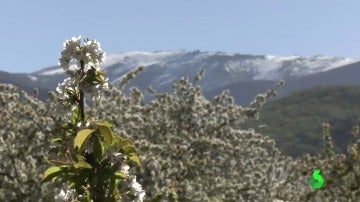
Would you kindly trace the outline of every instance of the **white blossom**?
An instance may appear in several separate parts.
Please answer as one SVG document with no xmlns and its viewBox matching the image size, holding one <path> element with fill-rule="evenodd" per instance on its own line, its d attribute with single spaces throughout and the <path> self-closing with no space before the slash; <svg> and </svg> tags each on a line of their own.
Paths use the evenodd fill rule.
<svg viewBox="0 0 360 202">
<path fill-rule="evenodd" d="M 279 199 L 274 199 L 273 202 L 286 202 L 286 201 Z"/>
<path fill-rule="evenodd" d="M 61 57 L 59 62 L 59 66 L 63 68 L 65 71 L 69 70 L 69 64 L 72 58 L 77 58 L 76 55 L 77 57 L 80 53 L 80 48 L 81 40 L 80 42 L 81 36 L 77 36 L 79 37 L 72 37 L 71 40 L 66 40 L 62 47 L 64 47 L 62 52 L 61 53 L 62 56 Z"/>
<path fill-rule="evenodd" d="M 127 176 L 129 176 L 129 172 L 130 166 L 126 164 L 124 164 L 121 168 L 121 172 L 125 174 Z"/>
<path fill-rule="evenodd" d="M 74 195 L 74 190 L 69 190 L 71 191 L 67 190 L 65 191 L 62 189 L 59 194 L 55 196 L 55 202 L 66 202 L 70 200 Z"/>
<path fill-rule="evenodd" d="M 96 65 L 96 66 L 102 62 L 105 58 L 105 54 L 100 47 L 100 43 L 95 40 L 90 40 L 85 42 L 83 48 L 83 52 L 85 53 L 84 58 L 83 57 L 85 63 L 89 63 L 90 62 Z"/>
<path fill-rule="evenodd" d="M 67 94 L 67 89 L 71 89 L 77 91 L 78 91 L 77 82 L 78 81 L 74 78 L 72 77 L 70 78 L 66 78 L 62 83 L 58 84 L 58 88 L 57 86 L 56 90 L 58 93 L 58 98 L 61 100 L 66 100 L 70 98 L 68 92 Z"/>
<path fill-rule="evenodd" d="M 130 187 L 132 194 L 136 197 L 134 201 L 135 202 L 143 202 L 145 196 L 145 192 L 142 188 L 141 184 L 139 184 L 136 180 L 136 176 L 131 176 L 130 179 L 131 177 Z"/>
<path fill-rule="evenodd" d="M 113 158 L 112 156 L 112 160 L 111 164 L 114 165 L 118 165 L 118 163 L 120 163 L 128 158 L 122 153 L 116 152 L 118 153 L 114 153 L 112 154 Z M 122 169 L 121 172 L 122 172 L 125 174 L 126 174 Z M 126 169 L 125 167 L 124 169 Z"/>
<path fill-rule="evenodd" d="M 79 122 L 75 125 L 79 128 L 78 129 L 88 128 L 90 126 L 90 122 L 86 121 L 83 125 L 82 122 Z"/>
</svg>

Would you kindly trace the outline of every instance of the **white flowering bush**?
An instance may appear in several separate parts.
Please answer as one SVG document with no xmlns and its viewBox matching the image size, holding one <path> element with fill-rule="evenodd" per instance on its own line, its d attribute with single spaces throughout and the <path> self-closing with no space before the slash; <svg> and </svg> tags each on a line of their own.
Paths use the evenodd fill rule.
<svg viewBox="0 0 360 202">
<path fill-rule="evenodd" d="M 258 134 L 252 130 L 241 130 L 241 123 L 247 119 L 257 115 L 257 109 L 269 98 L 275 95 L 274 89 L 267 93 L 258 95 L 248 108 L 237 106 L 228 92 L 224 92 L 209 102 L 201 93 L 199 86 L 195 86 L 185 77 L 173 85 L 173 94 L 160 94 L 149 88 L 156 98 L 148 104 L 141 104 L 142 94 L 138 89 L 133 88 L 127 97 L 123 92 L 124 84 L 142 70 L 141 67 L 126 75 L 120 83 L 118 88 L 110 88 L 105 97 L 95 103 L 96 107 L 104 109 L 98 112 L 94 109 L 91 116 L 96 116 L 100 119 L 107 117 L 111 119 L 116 126 L 117 133 L 135 138 L 137 147 L 143 160 L 142 175 L 138 177 L 144 185 L 147 193 L 151 193 L 152 197 L 160 200 L 183 201 L 265 200 L 280 186 L 279 182 L 284 178 L 289 158 L 283 157 L 275 146 L 275 142 L 268 137 Z M 201 78 L 203 70 L 195 78 L 195 84 Z"/>
<path fill-rule="evenodd" d="M 45 162 L 43 156 L 48 151 L 50 140 L 47 135 L 51 133 L 54 125 L 54 120 L 50 115 L 45 104 L 36 99 L 36 97 L 30 96 L 23 91 L 19 91 L 18 87 L 8 84 L 0 84 L 0 176 L 0 201 L 36 201 L 48 201 L 52 199 L 54 195 L 54 187 L 47 183 L 41 185 L 41 174 L 45 169 Z"/>
<path fill-rule="evenodd" d="M 252 130 L 241 130 L 241 124 L 249 118 L 258 116 L 257 109 L 269 98 L 276 95 L 274 89 L 264 94 L 258 95 L 248 108 L 235 105 L 233 99 L 226 91 L 209 101 L 202 95 L 199 86 L 195 86 L 185 77 L 173 85 L 173 94 L 157 93 L 150 86 L 148 91 L 154 94 L 155 99 L 147 104 L 142 103 L 142 93 L 136 88 L 131 88 L 129 96 L 125 95 L 123 90 L 126 83 L 144 69 L 141 67 L 129 73 L 119 83 L 118 87 L 110 87 L 103 99 L 96 101 L 94 109 L 98 108 L 105 109 L 100 111 L 93 110 L 91 114 L 100 118 L 109 117 L 117 127 L 116 131 L 126 137 L 134 137 L 142 159 L 142 174 L 139 178 L 148 194 L 158 201 L 337 201 L 358 201 L 359 186 L 355 186 L 358 178 L 352 178 L 358 171 L 360 157 L 355 155 L 360 152 L 359 143 L 349 145 L 352 155 L 338 154 L 335 161 L 328 156 L 323 157 L 306 155 L 299 159 L 295 159 L 282 155 L 276 147 L 273 140 Z M 326 185 L 320 190 L 315 190 L 311 188 L 308 181 L 313 171 L 318 168 L 323 171 L 325 179 L 331 184 L 332 179 L 338 179 L 342 171 L 342 180 L 336 180 L 337 185 Z M 331 142 L 328 135 L 324 135 L 324 151 L 328 153 Z M 195 78 L 195 84 L 202 75 L 202 70 Z M 281 80 L 277 87 L 285 84 Z M 354 184 L 350 190 L 349 181 Z M 356 171 L 348 173 L 352 169 Z"/>
<path fill-rule="evenodd" d="M 80 37 L 67 40 L 64 44 L 64 50 L 62 51 L 59 65 L 67 72 L 70 77 L 64 80 L 57 88 L 57 94 L 53 97 L 53 101 L 57 101 L 58 105 L 49 106 L 62 116 L 61 110 L 67 114 L 66 119 L 59 119 L 57 123 L 59 127 L 52 141 L 53 142 L 52 153 L 47 161 L 52 165 L 44 172 L 43 179 L 43 183 L 50 180 L 54 181 L 59 180 L 62 184 L 63 188 L 55 198 L 56 201 L 119 201 L 126 200 L 143 201 L 145 193 L 140 184 L 136 181 L 136 177 L 130 173 L 130 165 L 141 166 L 139 157 L 137 156 L 135 147 L 130 139 L 125 139 L 115 134 L 110 130 L 114 126 L 108 121 L 100 121 L 95 119 L 87 118 L 85 112 L 85 92 L 93 96 L 95 100 L 100 98 L 102 91 L 108 87 L 107 80 L 98 66 L 103 60 L 105 55 L 96 41 L 86 39 L 82 45 Z"/>
</svg>

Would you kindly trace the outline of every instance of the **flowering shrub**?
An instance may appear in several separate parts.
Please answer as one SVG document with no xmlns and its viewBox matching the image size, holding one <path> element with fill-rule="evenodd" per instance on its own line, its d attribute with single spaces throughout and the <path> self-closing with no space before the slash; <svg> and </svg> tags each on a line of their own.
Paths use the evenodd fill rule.
<svg viewBox="0 0 360 202">
<path fill-rule="evenodd" d="M 143 68 L 139 68 L 125 76 L 119 85 L 119 89 L 111 87 L 102 100 L 96 101 L 93 109 L 100 108 L 105 109 L 100 111 L 93 110 L 91 115 L 101 119 L 108 116 L 116 126 L 116 132 L 125 136 L 135 138 L 143 160 L 143 164 L 141 180 L 145 186 L 147 193 L 152 193 L 154 197 L 162 200 L 185 201 L 191 201 L 244 200 L 248 199 L 257 200 L 264 200 L 276 189 L 289 159 L 282 156 L 275 146 L 275 142 L 269 138 L 256 133 L 251 130 L 245 131 L 241 129 L 241 123 L 247 119 L 256 116 L 257 109 L 269 98 L 274 95 L 274 90 L 258 95 L 248 109 L 234 104 L 233 98 L 229 96 L 228 92 L 224 92 L 209 102 L 201 93 L 199 86 L 195 86 L 185 77 L 173 85 L 173 94 L 159 94 L 150 89 L 156 98 L 148 104 L 141 104 L 142 93 L 134 87 L 131 91 L 129 98 L 124 94 L 122 89 L 127 81 L 135 76 Z M 203 70 L 195 78 L 195 83 L 201 78 Z"/>
<path fill-rule="evenodd" d="M 245 131 L 241 129 L 241 123 L 252 117 L 256 117 L 258 108 L 269 98 L 275 95 L 274 89 L 262 94 L 258 95 L 248 108 L 235 105 L 232 98 L 226 91 L 209 101 L 203 97 L 198 86 L 194 86 L 186 77 L 173 85 L 173 94 L 157 94 L 150 86 L 149 91 L 154 94 L 155 99 L 147 104 L 142 104 L 142 93 L 136 88 L 132 88 L 128 97 L 123 92 L 124 85 L 144 68 L 140 67 L 129 73 L 120 81 L 118 88 L 110 87 L 103 99 L 96 101 L 94 109 L 101 107 L 102 111 L 92 111 L 93 115 L 100 118 L 109 117 L 115 123 L 117 133 L 122 134 L 127 137 L 133 137 L 137 140 L 136 144 L 143 160 L 142 174 L 139 179 L 144 184 L 146 192 L 161 201 L 327 201 L 344 201 L 349 200 L 358 201 L 356 197 L 349 194 L 349 180 L 356 184 L 358 178 L 350 178 L 357 175 L 345 172 L 353 169 L 357 173 L 356 169 L 360 166 L 359 159 L 355 154 L 360 152 L 359 143 L 348 145 L 353 154 L 349 156 L 342 154 L 334 155 L 339 160 L 335 161 L 327 157 L 305 155 L 301 158 L 295 159 L 282 155 L 276 147 L 273 140 L 252 130 Z M 338 171 L 343 173 L 343 180 L 337 180 L 337 186 L 324 186 L 321 191 L 312 189 L 308 181 L 312 171 L 319 167 L 324 173 L 325 179 L 339 179 Z M 328 152 L 331 144 L 330 135 L 324 135 L 324 150 Z M 358 190 L 352 194 L 359 192 L 359 186 L 353 186 L 352 190 Z M 202 75 L 201 71 L 195 78 L 195 83 Z M 342 171 L 336 169 L 339 165 L 343 167 Z M 277 87 L 283 84 L 282 80 Z"/>
<path fill-rule="evenodd" d="M 50 115 L 45 104 L 35 98 L 28 95 L 23 91 L 19 92 L 18 88 L 12 85 L 6 84 L 0 84 L 0 163 L 0 201 L 19 201 L 20 199 L 24 201 L 33 201 L 34 199 L 49 201 L 54 195 L 53 187 L 47 183 L 42 186 L 40 173 L 44 171 L 45 167 L 43 156 L 48 149 L 50 140 L 46 136 L 51 133 L 54 124 L 54 120 Z"/>
</svg>

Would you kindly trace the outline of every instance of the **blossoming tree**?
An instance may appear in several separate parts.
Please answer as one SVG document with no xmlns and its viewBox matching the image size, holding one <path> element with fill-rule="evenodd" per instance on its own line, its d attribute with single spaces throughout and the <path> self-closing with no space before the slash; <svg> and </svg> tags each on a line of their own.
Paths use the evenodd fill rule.
<svg viewBox="0 0 360 202">
<path fill-rule="evenodd" d="M 104 73 L 100 70 L 99 65 L 104 59 L 105 54 L 101 49 L 99 43 L 94 40 L 85 39 L 82 45 L 80 37 L 76 38 L 74 36 L 71 40 L 67 40 L 64 44 L 64 50 L 62 51 L 59 65 L 63 68 L 70 77 L 64 80 L 57 88 L 57 100 L 59 105 L 55 108 L 61 116 L 60 110 L 65 111 L 68 115 L 65 120 L 67 123 L 59 127 L 58 134 L 52 140 L 54 143 L 53 152 L 48 161 L 51 165 L 44 173 L 43 180 L 45 182 L 49 180 L 59 180 L 63 183 L 64 188 L 56 197 L 56 201 L 82 200 L 80 201 L 118 201 L 126 199 L 133 199 L 136 201 L 143 201 L 145 194 L 141 186 L 136 180 L 136 176 L 130 174 L 129 168 L 133 165 L 141 166 L 139 158 L 136 153 L 136 150 L 131 140 L 123 138 L 113 133 L 110 128 L 114 126 L 110 122 L 94 120 L 86 117 L 85 110 L 85 93 L 92 95 L 95 99 L 99 99 L 102 91 L 108 87 L 108 79 L 104 78 Z"/>
</svg>

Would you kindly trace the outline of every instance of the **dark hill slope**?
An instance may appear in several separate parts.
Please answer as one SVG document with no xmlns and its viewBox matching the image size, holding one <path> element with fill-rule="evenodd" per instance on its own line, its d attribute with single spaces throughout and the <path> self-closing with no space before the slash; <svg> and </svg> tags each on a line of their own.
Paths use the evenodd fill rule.
<svg viewBox="0 0 360 202">
<path fill-rule="evenodd" d="M 290 95 L 292 93 L 314 88 L 321 86 L 349 86 L 360 85 L 360 62 L 354 63 L 337 68 L 329 70 L 324 72 L 320 72 L 301 77 L 290 77 L 285 80 L 285 85 L 277 90 L 278 95 L 277 99 L 286 96 Z M 250 80 L 248 81 L 241 81 L 204 93 L 208 97 L 210 98 L 226 89 L 230 90 L 231 95 L 235 98 L 236 103 L 247 106 L 257 94 L 266 92 L 268 90 L 275 87 L 277 81 L 259 80 Z"/>
<path fill-rule="evenodd" d="M 279 148 L 285 153 L 294 156 L 302 154 L 306 152 L 310 153 L 321 152 L 323 147 L 322 136 L 322 122 L 329 122 L 331 126 L 331 131 L 334 143 L 337 151 L 346 151 L 346 147 L 351 138 L 351 128 L 357 121 L 360 116 L 360 86 L 334 86 L 330 87 L 318 87 L 313 89 L 295 93 L 283 98 L 270 102 L 263 107 L 260 112 L 260 119 L 257 121 L 252 121 L 245 127 L 254 127 L 265 123 L 267 127 L 256 128 L 256 130 L 275 139 Z"/>
<path fill-rule="evenodd" d="M 284 95 L 288 95 L 291 93 L 320 86 L 343 86 L 360 85 L 360 77 L 359 79 L 360 71 L 360 62 L 356 62 L 348 65 L 343 66 L 339 68 L 332 69 L 328 71 L 316 73 L 317 74 L 311 74 L 307 76 L 288 80 L 283 88 L 284 89 L 279 89 L 279 93 L 282 97 Z"/>
</svg>

